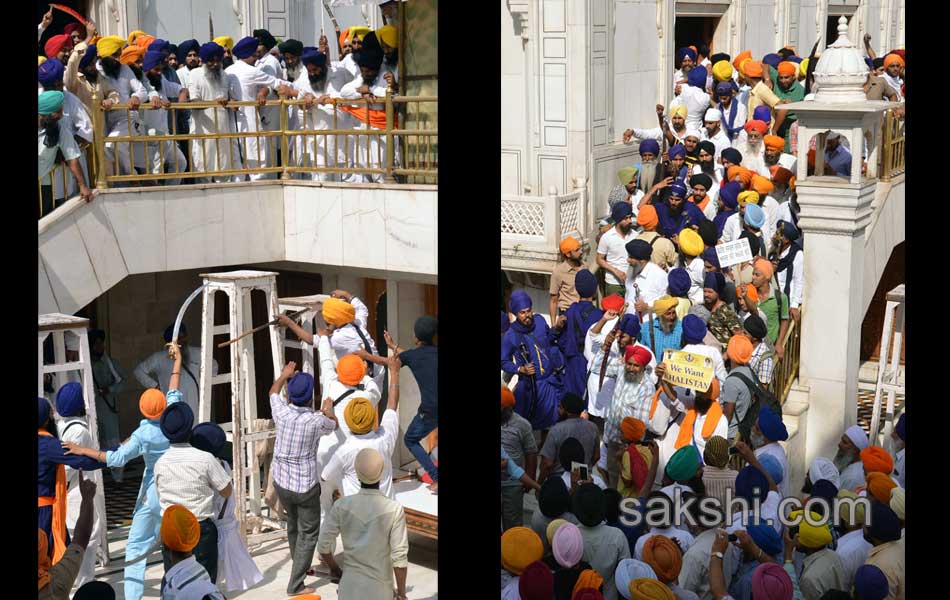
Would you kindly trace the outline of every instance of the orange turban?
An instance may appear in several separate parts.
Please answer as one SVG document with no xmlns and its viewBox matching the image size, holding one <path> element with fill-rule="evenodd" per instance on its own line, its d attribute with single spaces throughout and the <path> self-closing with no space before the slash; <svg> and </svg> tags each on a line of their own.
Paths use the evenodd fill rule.
<svg viewBox="0 0 950 600">
<path fill-rule="evenodd" d="M 520 575 L 529 564 L 542 559 L 544 552 L 543 544 L 539 536 L 530 528 L 520 526 L 507 529 L 501 537 L 501 563 L 504 568 L 513 574 Z"/>
<path fill-rule="evenodd" d="M 144 57 L 146 50 L 145 48 L 138 46 L 127 46 L 122 51 L 119 59 L 120 63 L 127 65 L 133 64 Z"/>
<path fill-rule="evenodd" d="M 878 472 L 889 474 L 893 471 L 893 460 L 886 450 L 878 446 L 869 446 L 860 452 L 861 461 L 867 473 Z"/>
<path fill-rule="evenodd" d="M 652 578 L 643 577 L 631 580 L 628 588 L 631 600 L 676 600 L 676 597 L 668 586 Z"/>
<path fill-rule="evenodd" d="M 145 35 L 138 36 L 135 40 L 135 45 L 146 49 L 146 51 L 148 47 L 156 38 L 150 35 L 145 34 Z"/>
<path fill-rule="evenodd" d="M 758 295 L 757 290 L 752 284 L 748 284 L 745 288 L 746 292 L 746 299 L 752 302 L 757 303 L 759 299 Z"/>
<path fill-rule="evenodd" d="M 130 45 L 134 45 L 136 40 L 139 36 L 146 35 L 144 31 L 138 30 L 133 30 L 129 35 L 126 42 Z"/>
<path fill-rule="evenodd" d="M 642 227 L 646 231 L 654 231 L 658 225 L 658 216 L 655 207 L 652 205 L 647 205 L 639 209 L 637 216 L 637 224 Z"/>
<path fill-rule="evenodd" d="M 737 70 L 741 70 L 742 65 L 744 60 L 752 58 L 752 51 L 746 50 L 737 55 L 732 64 Z"/>
<path fill-rule="evenodd" d="M 773 135 L 765 135 L 763 140 L 765 145 L 767 149 L 771 150 L 775 150 L 782 151 L 785 146 L 785 141 L 782 137 Z"/>
<path fill-rule="evenodd" d="M 734 366 L 747 364 L 751 359 L 753 348 L 749 339 L 742 335 L 733 335 L 730 339 L 727 346 L 727 355 Z"/>
<path fill-rule="evenodd" d="M 355 319 L 355 308 L 349 303 L 343 300 L 335 298 L 329 298 L 323 303 L 322 310 L 322 316 L 327 323 L 337 326 L 337 327 L 345 325 L 351 322 Z"/>
<path fill-rule="evenodd" d="M 160 418 L 167 404 L 165 395 L 158 389 L 151 388 L 143 392 L 140 397 L 139 404 L 140 412 L 146 419 L 155 420 Z"/>
<path fill-rule="evenodd" d="M 749 60 L 743 64 L 743 74 L 747 77 L 763 78 L 763 70 L 762 63 L 753 60 Z"/>
<path fill-rule="evenodd" d="M 599 591 L 604 581 L 597 571 L 590 569 L 585 569 L 579 576 L 572 591 L 572 599 L 581 589 L 591 589 Z"/>
<path fill-rule="evenodd" d="M 783 184 L 790 184 L 794 174 L 789 170 L 779 165 L 774 165 L 770 167 L 771 178 L 774 183 Z"/>
<path fill-rule="evenodd" d="M 709 398 L 713 400 L 718 400 L 720 395 L 720 386 L 718 378 L 713 378 L 712 382 L 709 388 L 706 393 Z"/>
<path fill-rule="evenodd" d="M 751 180 L 751 188 L 761 196 L 763 196 L 775 190 L 775 185 L 768 179 L 760 175 L 755 174 Z"/>
<path fill-rule="evenodd" d="M 788 61 L 784 61 L 779 63 L 777 67 L 778 74 L 781 76 L 795 75 L 798 70 L 798 65 Z"/>
<path fill-rule="evenodd" d="M 38 528 L 38 590 L 43 588 L 49 584 L 51 578 L 49 574 L 49 570 L 51 566 L 51 560 L 48 554 L 48 539 L 47 535 L 43 530 Z"/>
<path fill-rule="evenodd" d="M 166 509 L 161 521 L 160 531 L 163 544 L 170 550 L 186 553 L 191 551 L 198 543 L 200 536 L 200 527 L 197 519 L 188 509 L 180 505 L 173 505 Z"/>
<path fill-rule="evenodd" d="M 501 385 L 501 407 L 513 407 L 515 404 L 515 400 L 513 392 L 505 385 Z"/>
<path fill-rule="evenodd" d="M 766 278 L 771 279 L 774 272 L 774 266 L 770 261 L 763 257 L 757 257 L 753 262 L 753 267 L 758 269 Z"/>
<path fill-rule="evenodd" d="M 676 581 L 682 567 L 682 552 L 677 544 L 667 537 L 662 535 L 654 535 L 645 542 L 643 549 L 643 561 L 649 565 L 655 572 L 659 581 L 666 584 Z"/>
<path fill-rule="evenodd" d="M 611 310 L 615 312 L 619 312 L 623 310 L 624 302 L 624 298 L 616 294 L 611 294 L 611 295 L 604 297 L 601 302 L 601 308 L 605 311 Z"/>
<path fill-rule="evenodd" d="M 559 247 L 561 253 L 565 255 L 580 247 L 581 245 L 580 241 L 573 237 L 568 237 L 560 242 Z"/>
<path fill-rule="evenodd" d="M 905 64 L 904 60 L 897 54 L 889 54 L 884 57 L 884 67 L 887 68 L 891 65 L 896 63 L 903 67 Z"/>
<path fill-rule="evenodd" d="M 645 424 L 642 420 L 631 417 L 624 417 L 621 422 L 620 427 L 623 438 L 632 442 L 636 442 L 641 440 L 645 434 L 646 428 Z"/>
<path fill-rule="evenodd" d="M 366 373 L 366 369 L 365 362 L 355 354 L 348 354 L 339 360 L 336 367 L 336 371 L 339 381 L 345 385 L 350 386 L 355 386 L 362 380 Z"/>
<path fill-rule="evenodd" d="M 887 505 L 890 503 L 891 489 L 898 487 L 891 477 L 881 472 L 875 471 L 867 474 L 866 479 L 868 492 L 879 501 Z"/>
<path fill-rule="evenodd" d="M 763 121 L 754 119 L 747 122 L 744 127 L 745 131 L 748 133 L 753 130 L 758 131 L 761 135 L 765 135 L 768 129 L 768 125 Z"/>
</svg>

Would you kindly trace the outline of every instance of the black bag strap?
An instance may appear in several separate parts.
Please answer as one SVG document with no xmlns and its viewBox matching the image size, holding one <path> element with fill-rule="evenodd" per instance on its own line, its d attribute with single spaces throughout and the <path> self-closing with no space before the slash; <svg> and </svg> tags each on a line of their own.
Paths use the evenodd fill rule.
<svg viewBox="0 0 950 600">
<path fill-rule="evenodd" d="M 372 350 L 372 347 L 359 326 L 352 320 L 349 324 L 355 329 L 366 351 L 375 356 Z M 374 375 L 374 364 L 368 360 L 364 361 L 367 367 L 367 372 L 372 378 Z"/>
<path fill-rule="evenodd" d="M 196 389 L 200 390 L 201 389 L 197 379 L 191 371 L 183 361 L 182 363 L 182 367 L 187 373 L 195 383 Z"/>
<path fill-rule="evenodd" d="M 61 439 L 69 429 L 76 425 L 80 425 L 88 430 L 88 425 L 82 421 L 76 421 L 72 422 L 66 426 L 60 435 Z"/>
<path fill-rule="evenodd" d="M 224 498 L 224 503 L 221 510 L 218 515 L 217 520 L 222 520 L 225 514 L 230 500 L 230 496 Z"/>
<path fill-rule="evenodd" d="M 356 389 L 362 390 L 363 388 L 362 384 L 348 390 L 342 394 L 334 401 L 332 405 L 334 408 L 343 400 L 358 390 Z"/>
</svg>

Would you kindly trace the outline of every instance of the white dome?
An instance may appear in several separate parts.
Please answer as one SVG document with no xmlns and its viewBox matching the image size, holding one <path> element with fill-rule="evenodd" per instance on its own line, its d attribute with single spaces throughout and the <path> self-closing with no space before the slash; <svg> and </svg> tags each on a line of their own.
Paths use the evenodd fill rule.
<svg viewBox="0 0 950 600">
<path fill-rule="evenodd" d="M 834 103 L 848 103 L 866 101 L 866 95 L 863 88 L 869 72 L 862 53 L 848 38 L 848 21 L 843 15 L 838 21 L 838 39 L 822 53 L 814 72 L 818 88 L 815 100 L 819 102 Z"/>
</svg>

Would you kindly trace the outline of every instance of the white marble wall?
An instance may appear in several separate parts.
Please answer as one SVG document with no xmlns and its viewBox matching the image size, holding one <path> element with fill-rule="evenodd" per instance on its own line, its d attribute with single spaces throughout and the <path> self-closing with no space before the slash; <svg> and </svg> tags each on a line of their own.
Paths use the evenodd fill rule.
<svg viewBox="0 0 950 600">
<path fill-rule="evenodd" d="M 896 246 L 905 240 L 905 194 L 906 186 L 903 175 L 889 184 L 879 184 L 878 189 L 880 199 L 876 200 L 876 209 L 866 235 L 864 254 L 864 271 L 862 300 L 863 312 L 866 312 L 892 252 Z"/>
</svg>

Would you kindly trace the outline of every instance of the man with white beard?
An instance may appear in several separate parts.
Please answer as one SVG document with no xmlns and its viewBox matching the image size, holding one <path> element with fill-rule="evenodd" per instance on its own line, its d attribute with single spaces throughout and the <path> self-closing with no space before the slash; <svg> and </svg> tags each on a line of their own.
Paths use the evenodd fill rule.
<svg viewBox="0 0 950 600">
<path fill-rule="evenodd" d="M 265 59 L 271 55 L 264 56 L 265 68 L 255 66 L 259 43 L 254 37 L 245 37 L 236 44 L 232 50 L 235 60 L 234 64 L 226 69 L 225 73 L 236 78 L 242 100 L 256 100 L 259 106 L 243 106 L 237 114 L 237 130 L 243 132 L 274 131 L 279 125 L 279 112 L 272 110 L 279 107 L 263 107 L 270 93 L 276 89 L 281 95 L 296 97 L 297 93 L 289 84 L 266 71 L 277 71 Z M 279 141 L 277 137 L 247 137 L 245 144 L 246 154 L 244 158 L 247 168 L 254 169 L 276 166 Z M 258 173 L 249 174 L 250 181 L 276 178 L 276 173 Z"/>
<path fill-rule="evenodd" d="M 765 152 L 765 148 L 763 140 L 767 130 L 767 126 L 765 122 L 757 120 L 749 120 L 744 127 L 747 134 L 746 142 L 738 141 L 732 146 L 739 151 L 742 157 L 742 166 L 766 178 L 770 178 L 771 174 L 765 162 L 764 156 Z"/>
<path fill-rule="evenodd" d="M 840 473 L 840 484 L 839 489 L 852 491 L 861 486 L 865 485 L 865 476 L 864 469 L 859 453 L 870 445 L 867 435 L 861 427 L 855 425 L 848 428 L 842 436 L 838 445 L 838 449 L 833 459 L 833 463 Z"/>
<path fill-rule="evenodd" d="M 216 102 L 221 108 L 196 109 L 192 111 L 192 124 L 190 133 L 197 134 L 220 133 L 233 133 L 237 131 L 233 112 L 227 109 L 228 102 L 234 100 L 242 100 L 242 93 L 237 78 L 226 73 L 222 68 L 223 48 L 214 42 L 209 42 L 200 48 L 199 53 L 204 64 L 188 74 L 188 90 L 191 101 Z M 242 167 L 241 151 L 237 139 L 223 140 L 206 139 L 193 141 L 191 150 L 192 158 L 192 171 L 199 172 L 238 169 Z M 238 175 L 213 177 L 215 182 L 237 182 L 244 179 Z M 208 182 L 206 178 L 193 180 L 197 183 Z"/>
<path fill-rule="evenodd" d="M 300 92 L 307 104 L 293 107 L 295 119 L 303 130 L 325 130 L 334 128 L 333 107 L 327 100 L 340 98 L 343 70 L 328 64 L 327 55 L 313 48 L 307 48 L 302 54 L 300 59 L 303 67 L 299 76 L 294 82 L 294 88 Z M 298 157 L 297 164 L 306 167 L 335 167 L 344 164 L 344 151 L 345 136 L 335 136 L 303 135 L 294 137 Z M 308 178 L 314 181 L 332 181 L 338 179 L 335 173 L 302 173 L 303 178 Z M 341 111 L 337 113 L 336 129 L 352 128 L 352 121 L 348 114 Z"/>
</svg>

